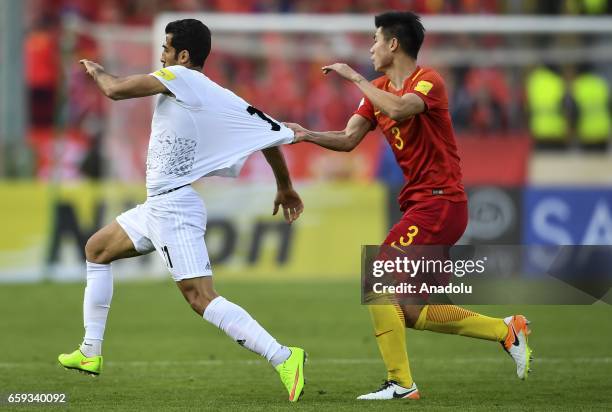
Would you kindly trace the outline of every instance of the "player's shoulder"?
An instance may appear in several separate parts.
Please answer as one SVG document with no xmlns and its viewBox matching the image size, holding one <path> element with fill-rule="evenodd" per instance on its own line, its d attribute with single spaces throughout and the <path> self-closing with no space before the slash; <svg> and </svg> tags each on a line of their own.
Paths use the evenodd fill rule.
<svg viewBox="0 0 612 412">
<path fill-rule="evenodd" d="M 423 80 L 433 81 L 435 83 L 440 84 L 444 84 L 444 80 L 442 76 L 438 71 L 433 68 L 429 67 L 420 67 L 420 74 L 418 73 L 414 80 L 416 81 Z"/>
<path fill-rule="evenodd" d="M 161 69 L 153 73 L 155 75 L 166 79 L 167 80 L 171 80 L 178 77 L 192 77 L 198 74 L 202 74 L 201 72 L 191 69 L 181 65 L 171 65 L 173 66 L 168 66 Z"/>
<path fill-rule="evenodd" d="M 184 76 L 183 67 L 178 65 L 176 66 L 168 66 L 160 69 L 151 73 L 155 77 L 165 82 L 170 82 L 176 79 Z"/>
</svg>

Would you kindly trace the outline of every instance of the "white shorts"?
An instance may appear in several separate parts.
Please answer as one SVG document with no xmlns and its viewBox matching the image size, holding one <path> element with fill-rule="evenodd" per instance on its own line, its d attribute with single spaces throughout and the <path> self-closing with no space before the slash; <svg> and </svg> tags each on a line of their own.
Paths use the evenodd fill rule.
<svg viewBox="0 0 612 412">
<path fill-rule="evenodd" d="M 189 185 L 169 193 L 147 198 L 145 202 L 119 215 L 116 219 L 132 241 L 136 250 L 143 255 L 156 250 L 165 262 L 168 269 L 175 281 L 204 276 L 212 276 L 210 261 L 204 239 L 206 227 L 206 211 L 203 201 L 194 189 Z"/>
</svg>

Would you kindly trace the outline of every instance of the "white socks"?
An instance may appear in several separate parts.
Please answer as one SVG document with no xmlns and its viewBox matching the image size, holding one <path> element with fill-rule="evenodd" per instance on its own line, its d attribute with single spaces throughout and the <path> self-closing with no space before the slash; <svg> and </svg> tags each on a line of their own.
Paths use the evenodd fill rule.
<svg viewBox="0 0 612 412">
<path fill-rule="evenodd" d="M 291 355 L 291 351 L 286 347 L 281 345 L 242 308 L 220 296 L 211 301 L 205 310 L 203 315 L 204 319 L 216 326 L 222 330 L 235 341 L 246 348 L 264 357 L 275 367 L 286 360 Z"/>
<path fill-rule="evenodd" d="M 89 358 L 92 357 L 101 355 L 101 350 L 102 340 L 85 339 L 80 346 L 80 350 L 82 354 Z"/>
<path fill-rule="evenodd" d="M 113 292 L 113 282 L 110 264 L 99 264 L 86 262 L 87 268 L 87 285 L 85 289 L 83 307 L 83 311 L 85 334 L 84 340 L 80 348 L 81 352 L 87 357 L 89 357 L 101 355 L 101 347 L 106 323 Z"/>
<path fill-rule="evenodd" d="M 235 341 L 250 350 L 266 358 L 274 367 L 285 361 L 291 355 L 291 351 L 286 347 L 281 345 L 241 307 L 219 296 L 211 301 L 203 313 L 203 318 L 222 330 Z M 85 332 L 84 340 L 80 347 L 81 352 L 87 357 L 100 356 L 101 352 L 102 341 L 113 292 L 113 282 L 110 264 L 99 264 L 87 262 L 87 285 L 85 289 L 83 309 Z"/>
</svg>

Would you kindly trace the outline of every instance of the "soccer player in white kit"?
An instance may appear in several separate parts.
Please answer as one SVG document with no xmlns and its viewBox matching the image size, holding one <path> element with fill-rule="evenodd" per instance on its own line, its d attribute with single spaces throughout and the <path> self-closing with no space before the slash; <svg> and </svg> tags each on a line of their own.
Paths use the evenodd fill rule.
<svg viewBox="0 0 612 412">
<path fill-rule="evenodd" d="M 266 358 L 278 372 L 291 401 L 298 401 L 303 392 L 305 352 L 302 348 L 282 346 L 241 307 L 218 295 L 213 287 L 211 267 L 204 239 L 206 224 L 206 210 L 203 202 L 190 184 L 204 176 L 236 176 L 250 153 L 261 150 L 273 170 L 278 188 L 274 206 L 274 215 L 282 205 L 285 220 L 290 223 L 299 217 L 303 210 L 302 200 L 293 189 L 283 156 L 277 146 L 293 142 L 293 132 L 231 92 L 212 81 L 201 72 L 211 47 L 211 32 L 202 22 L 192 19 L 173 21 L 167 25 L 161 60 L 164 68 L 153 73 L 117 78 L 105 72 L 103 66 L 88 60 L 80 61 L 104 94 L 114 100 L 134 98 L 159 94 L 152 121 L 146 172 L 147 200 L 142 204 L 125 212 L 93 235 L 86 244 L 87 285 L 85 289 L 83 310 L 84 314 L 85 338 L 79 348 L 70 354 L 61 354 L 58 359 L 62 366 L 95 375 L 101 374 L 103 361 L 101 347 L 113 289 L 111 261 L 146 254 L 156 250 L 164 260 L 177 285 L 195 312 L 220 329 L 242 346 Z"/>
</svg>

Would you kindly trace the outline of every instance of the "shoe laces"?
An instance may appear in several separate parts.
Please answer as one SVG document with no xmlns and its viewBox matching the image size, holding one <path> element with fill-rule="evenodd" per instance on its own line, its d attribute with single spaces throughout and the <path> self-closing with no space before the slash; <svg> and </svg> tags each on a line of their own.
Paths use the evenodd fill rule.
<svg viewBox="0 0 612 412">
<path fill-rule="evenodd" d="M 383 380 L 383 384 L 381 386 L 376 392 L 384 391 L 393 385 L 397 383 L 396 382 L 392 380 Z"/>
</svg>

